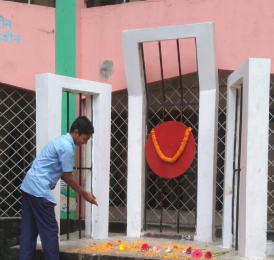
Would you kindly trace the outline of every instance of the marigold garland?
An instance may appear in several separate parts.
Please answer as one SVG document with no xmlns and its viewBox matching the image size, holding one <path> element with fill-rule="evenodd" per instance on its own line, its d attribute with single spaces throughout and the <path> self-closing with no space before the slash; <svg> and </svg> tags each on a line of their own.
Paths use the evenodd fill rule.
<svg viewBox="0 0 274 260">
<path fill-rule="evenodd" d="M 189 138 L 190 133 L 192 130 L 191 126 L 190 128 L 189 126 L 186 131 L 182 142 L 179 148 L 173 157 L 166 157 L 161 150 L 157 141 L 155 130 L 154 127 L 151 131 L 152 140 L 156 151 L 158 155 L 161 159 L 162 160 L 169 163 L 175 163 L 182 154 L 184 150 L 186 145 Z"/>
</svg>

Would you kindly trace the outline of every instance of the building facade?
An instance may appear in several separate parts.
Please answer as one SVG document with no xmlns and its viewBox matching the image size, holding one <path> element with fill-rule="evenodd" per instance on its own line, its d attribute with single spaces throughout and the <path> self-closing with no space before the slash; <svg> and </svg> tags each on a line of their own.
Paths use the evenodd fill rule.
<svg viewBox="0 0 274 260">
<path fill-rule="evenodd" d="M 127 221 L 127 167 L 128 103 L 126 77 L 121 32 L 128 30 L 211 22 L 215 23 L 217 55 L 217 63 L 219 74 L 218 152 L 217 161 L 216 212 L 216 233 L 219 234 L 222 226 L 223 193 L 226 122 L 226 98 L 227 76 L 249 58 L 269 58 L 273 64 L 274 54 L 272 48 L 274 25 L 273 4 L 271 0 L 254 1 L 246 0 L 241 1 L 169 0 L 125 1 L 71 1 L 58 0 L 54 1 L 26 2 L 0 1 L 0 45 L 1 49 L 0 74 L 1 169 L 0 190 L 1 204 L 1 218 L 20 218 L 20 193 L 19 188 L 25 173 L 35 156 L 35 78 L 36 74 L 52 73 L 111 84 L 113 92 L 112 101 L 112 118 L 109 215 L 109 224 L 112 229 L 125 229 Z M 198 119 L 199 115 L 199 86 L 196 56 L 195 39 L 191 38 L 178 41 L 163 41 L 159 47 L 159 42 L 151 42 L 143 44 L 143 52 L 146 72 L 148 104 L 147 127 L 151 128 L 166 120 L 182 121 L 193 127 L 197 144 Z M 172 230 L 181 233 L 191 231 L 195 232 L 197 183 L 197 155 L 190 170 L 180 178 L 169 180 L 162 180 L 147 168 L 146 173 L 146 190 L 144 214 L 144 231 L 155 230 L 163 232 Z M 273 144 L 274 116 L 273 107 L 274 79 L 271 75 L 270 96 L 269 128 L 268 219 L 268 234 L 270 238 L 274 228 L 274 186 L 273 173 L 274 149 Z M 76 194 L 71 194 L 72 204 L 70 219 L 79 219 Z M 70 104 L 72 118 L 79 113 L 79 97 L 72 97 Z M 63 132 L 66 132 L 66 97 L 64 96 Z M 178 69 L 178 45 L 180 50 L 180 69 Z M 180 91 L 180 79 L 182 79 L 184 96 Z M 183 100 L 187 105 L 182 107 L 177 105 Z M 162 117 L 164 103 L 167 117 Z M 60 218 L 66 219 L 65 208 Z M 274 65 L 270 72 L 274 74 Z M 77 179 L 80 172 L 75 172 Z"/>
</svg>

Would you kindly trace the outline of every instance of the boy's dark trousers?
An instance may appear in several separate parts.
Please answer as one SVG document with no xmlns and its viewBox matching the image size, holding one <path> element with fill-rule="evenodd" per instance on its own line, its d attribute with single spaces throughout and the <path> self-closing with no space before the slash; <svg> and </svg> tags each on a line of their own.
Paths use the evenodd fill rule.
<svg viewBox="0 0 274 260">
<path fill-rule="evenodd" d="M 59 248 L 58 229 L 58 225 L 55 216 L 54 208 L 55 204 L 41 197 L 36 197 L 28 194 L 24 192 L 22 192 L 21 230 L 20 243 L 20 260 L 35 260 L 35 253 L 38 234 L 39 234 L 41 239 L 45 260 L 59 260 Z"/>
</svg>

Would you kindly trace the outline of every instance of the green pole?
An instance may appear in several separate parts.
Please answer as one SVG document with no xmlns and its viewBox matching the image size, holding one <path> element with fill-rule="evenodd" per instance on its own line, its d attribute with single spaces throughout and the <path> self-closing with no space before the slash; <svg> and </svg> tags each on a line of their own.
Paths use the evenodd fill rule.
<svg viewBox="0 0 274 260">
<path fill-rule="evenodd" d="M 74 77 L 76 76 L 76 0 L 56 0 L 56 54 L 55 52 L 56 60 L 56 74 L 65 76 Z M 62 93 L 62 124 L 61 133 L 64 134 L 68 132 L 67 125 L 67 113 L 69 112 L 69 126 L 75 120 L 76 114 L 76 98 L 74 94 L 69 94 L 69 110 L 68 112 L 67 105 L 67 93 Z M 76 215 L 76 211 L 70 211 L 69 218 L 74 219 Z M 66 219 L 67 213 L 61 210 L 61 219 Z M 70 188 L 70 197 L 76 198 L 75 192 Z M 61 194 L 67 195 L 67 190 L 61 187 Z"/>
</svg>

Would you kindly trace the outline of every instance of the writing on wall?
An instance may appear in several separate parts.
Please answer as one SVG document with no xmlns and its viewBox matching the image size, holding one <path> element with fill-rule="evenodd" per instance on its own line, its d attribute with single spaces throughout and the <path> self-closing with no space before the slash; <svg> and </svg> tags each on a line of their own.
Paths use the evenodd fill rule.
<svg viewBox="0 0 274 260">
<path fill-rule="evenodd" d="M 20 35 L 14 35 L 11 30 L 12 30 L 12 22 L 11 20 L 7 20 L 0 16 L 0 43 L 3 42 L 7 42 L 5 43 L 11 44 L 15 42 L 17 42 L 19 45 L 22 41 L 23 42 Z M 4 30 L 5 30 L 3 33 L 1 32 Z"/>
</svg>

